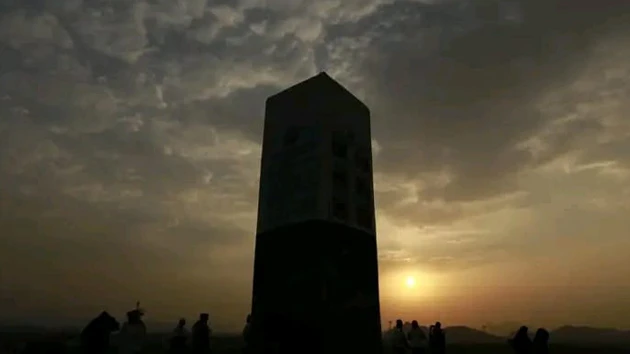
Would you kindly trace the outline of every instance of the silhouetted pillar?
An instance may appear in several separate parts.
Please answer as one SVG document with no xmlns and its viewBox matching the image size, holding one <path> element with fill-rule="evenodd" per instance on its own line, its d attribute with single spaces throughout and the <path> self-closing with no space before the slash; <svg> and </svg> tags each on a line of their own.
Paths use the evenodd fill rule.
<svg viewBox="0 0 630 354">
<path fill-rule="evenodd" d="M 258 222 L 255 249 L 252 314 L 252 352 L 257 353 L 382 353 L 377 254 L 374 213 L 370 117 L 369 108 L 324 72 L 267 99 L 266 106 L 260 185 Z"/>
</svg>

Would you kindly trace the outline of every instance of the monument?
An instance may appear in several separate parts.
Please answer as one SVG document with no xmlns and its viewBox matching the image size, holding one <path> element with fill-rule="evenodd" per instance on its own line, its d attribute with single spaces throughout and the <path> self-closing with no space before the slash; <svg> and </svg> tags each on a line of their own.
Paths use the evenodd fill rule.
<svg viewBox="0 0 630 354">
<path fill-rule="evenodd" d="M 325 73 L 321 73 L 266 99 L 254 268 L 252 311 L 252 353 L 382 353 L 378 271 L 372 167 L 370 112 L 367 106 Z"/>
</svg>

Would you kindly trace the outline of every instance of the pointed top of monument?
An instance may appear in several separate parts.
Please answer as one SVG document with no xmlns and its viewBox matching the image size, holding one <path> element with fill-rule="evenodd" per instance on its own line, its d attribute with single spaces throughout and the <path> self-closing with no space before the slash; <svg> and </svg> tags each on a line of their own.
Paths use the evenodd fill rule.
<svg viewBox="0 0 630 354">
<path fill-rule="evenodd" d="M 326 95 L 333 95 L 346 97 L 368 110 L 368 107 L 359 99 L 346 88 L 324 71 L 322 71 L 317 74 L 307 79 L 297 83 L 271 96 L 267 100 L 267 102 L 284 97 L 300 96 L 305 95 L 317 95 L 321 94 Z"/>
</svg>

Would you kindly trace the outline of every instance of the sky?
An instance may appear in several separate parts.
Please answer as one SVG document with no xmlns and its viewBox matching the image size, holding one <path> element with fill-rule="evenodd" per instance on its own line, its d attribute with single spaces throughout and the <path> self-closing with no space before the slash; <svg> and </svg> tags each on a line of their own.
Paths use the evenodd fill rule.
<svg viewBox="0 0 630 354">
<path fill-rule="evenodd" d="M 240 330 L 250 305 L 264 98 L 324 70 L 371 107 L 383 323 L 398 318 L 474 326 L 511 321 L 554 327 L 566 324 L 630 328 L 630 217 L 630 121 L 624 118 L 630 110 L 630 2 L 623 0 L 328 0 L 316 1 L 294 0 L 0 0 L 0 313 L 3 321 L 22 320 L 59 323 L 85 320 L 105 309 L 120 317 L 140 300 L 149 320 L 170 321 L 208 311 L 215 330 Z M 404 284 L 409 276 L 417 281 L 412 289 Z"/>
</svg>

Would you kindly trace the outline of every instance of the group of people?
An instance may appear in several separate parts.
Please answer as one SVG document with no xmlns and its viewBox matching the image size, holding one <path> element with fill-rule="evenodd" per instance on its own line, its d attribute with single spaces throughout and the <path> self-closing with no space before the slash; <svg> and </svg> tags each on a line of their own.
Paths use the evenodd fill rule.
<svg viewBox="0 0 630 354">
<path fill-rule="evenodd" d="M 137 354 L 141 353 L 146 342 L 147 328 L 143 320 L 144 312 L 137 304 L 136 309 L 127 312 L 127 319 L 121 326 L 115 318 L 105 311 L 91 321 L 82 331 L 80 335 L 80 344 L 83 354 L 103 354 L 109 351 L 111 334 L 117 332 L 116 337 L 118 344 L 118 353 L 123 354 Z M 193 325 L 190 334 L 186 327 L 186 319 L 180 319 L 169 340 L 169 352 L 174 354 L 188 352 L 191 348 L 193 353 L 210 353 L 210 343 L 211 331 L 208 313 L 201 313 L 198 320 Z"/>
<path fill-rule="evenodd" d="M 508 341 L 509 344 L 516 354 L 548 354 L 549 352 L 548 346 L 549 336 L 549 332 L 543 328 L 539 328 L 536 332 L 533 341 L 529 338 L 529 330 L 527 326 L 521 326 L 513 338 Z"/>
<path fill-rule="evenodd" d="M 445 354 L 446 350 L 446 340 L 445 331 L 442 329 L 440 321 L 429 327 L 428 339 L 416 320 L 412 321 L 410 330 L 405 333 L 404 329 L 403 320 L 396 320 L 396 325 L 391 334 L 390 342 L 393 354 L 405 354 L 410 351 L 413 354 L 421 354 L 425 353 L 438 354 Z M 513 350 L 515 354 L 548 354 L 549 333 L 545 328 L 540 328 L 536 331 L 533 341 L 529 335 L 529 330 L 527 326 L 521 326 L 512 339 L 508 339 L 508 343 Z"/>
<path fill-rule="evenodd" d="M 82 352 L 86 354 L 105 354 L 109 351 L 111 334 L 117 332 L 118 350 L 120 354 L 140 354 L 146 341 L 147 328 L 142 319 L 144 312 L 137 303 L 136 308 L 126 313 L 127 318 L 121 327 L 117 320 L 105 311 L 91 321 L 81 332 L 80 341 Z M 398 319 L 390 337 L 390 342 L 393 354 L 422 354 L 426 353 L 437 354 L 446 354 L 446 336 L 440 322 L 430 325 L 427 336 L 416 320 L 412 321 L 410 330 L 405 333 L 403 321 Z M 173 354 L 184 353 L 210 353 L 210 339 L 212 331 L 210 327 L 209 317 L 208 313 L 201 313 L 189 332 L 186 328 L 186 320 L 181 318 L 169 339 L 169 352 Z M 529 330 L 527 326 L 522 326 L 508 343 L 516 354 L 548 354 L 549 332 L 543 328 L 538 328 L 532 341 L 529 336 Z M 242 334 L 245 353 L 249 352 L 252 316 L 248 314 Z"/>
<path fill-rule="evenodd" d="M 193 324 L 191 332 L 189 333 L 185 326 L 186 326 L 186 319 L 180 319 L 169 340 L 169 351 L 174 354 L 188 352 L 189 348 L 188 342 L 190 337 L 190 347 L 193 353 L 210 353 L 210 339 L 212 332 L 210 327 L 209 316 L 207 313 L 201 313 L 198 320 Z"/>
<path fill-rule="evenodd" d="M 437 322 L 429 327 L 428 338 L 420 327 L 417 321 L 413 320 L 411 324 L 411 329 L 405 334 L 402 320 L 398 319 L 392 334 L 391 340 L 392 350 L 394 354 L 405 354 L 409 351 L 413 354 L 422 354 L 428 351 L 432 354 L 444 354 L 446 347 L 446 340 L 445 333 L 441 326 L 441 322 Z"/>
</svg>

